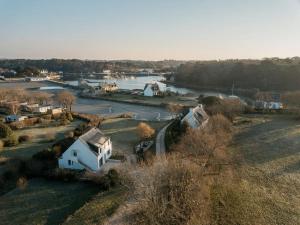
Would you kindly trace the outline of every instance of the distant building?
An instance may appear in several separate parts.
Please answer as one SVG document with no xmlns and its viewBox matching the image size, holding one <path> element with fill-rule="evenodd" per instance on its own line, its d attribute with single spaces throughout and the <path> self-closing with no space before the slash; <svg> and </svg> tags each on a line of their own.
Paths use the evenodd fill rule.
<svg viewBox="0 0 300 225">
<path fill-rule="evenodd" d="M 106 83 L 102 84 L 100 86 L 100 91 L 106 93 L 116 92 L 119 88 L 117 84 L 115 83 L 110 83 L 112 84 Z"/>
<path fill-rule="evenodd" d="M 30 82 L 36 82 L 49 80 L 49 77 L 27 77 L 26 76 L 25 81 Z"/>
<path fill-rule="evenodd" d="M 272 110 L 278 110 L 283 109 L 283 104 L 280 102 L 276 102 L 260 101 L 256 101 L 255 104 L 255 109 L 260 110 L 267 110 L 265 109 Z"/>
<path fill-rule="evenodd" d="M 69 169 L 82 170 L 99 171 L 111 156 L 112 154 L 112 143 L 109 137 L 106 137 L 98 128 L 94 127 L 82 135 L 62 154 L 58 161 L 59 168 L 64 168 Z"/>
<path fill-rule="evenodd" d="M 41 71 L 40 69 L 40 74 L 47 75 L 48 74 L 48 70 L 42 69 Z"/>
<path fill-rule="evenodd" d="M 28 118 L 27 116 L 12 115 L 9 115 L 5 117 L 5 122 L 9 123 L 12 122 L 17 122 L 22 121 Z"/>
<path fill-rule="evenodd" d="M 56 107 L 58 108 L 53 108 L 47 111 L 51 114 L 54 115 L 60 114 L 64 111 L 63 110 L 61 107 Z"/>
<path fill-rule="evenodd" d="M 144 96 L 152 97 L 154 96 L 158 96 L 162 94 L 161 90 L 160 89 L 158 84 L 156 83 L 147 83 L 146 85 L 145 83 L 144 92 Z"/>
<path fill-rule="evenodd" d="M 111 70 L 105 69 L 107 70 L 103 70 L 103 74 L 107 74 L 107 75 L 111 74 Z"/>
<path fill-rule="evenodd" d="M 181 121 L 182 124 L 186 122 L 189 126 L 190 127 L 194 129 L 204 127 L 207 123 L 209 119 L 209 117 L 203 108 L 203 106 L 202 105 L 198 105 L 198 106 L 194 108 L 190 108 L 189 111 L 184 117 Z"/>
<path fill-rule="evenodd" d="M 37 113 L 46 113 L 49 111 L 47 110 L 52 110 L 53 108 L 53 106 L 49 105 L 47 106 L 42 106 L 34 107 L 32 110 L 32 112 Z"/>
</svg>

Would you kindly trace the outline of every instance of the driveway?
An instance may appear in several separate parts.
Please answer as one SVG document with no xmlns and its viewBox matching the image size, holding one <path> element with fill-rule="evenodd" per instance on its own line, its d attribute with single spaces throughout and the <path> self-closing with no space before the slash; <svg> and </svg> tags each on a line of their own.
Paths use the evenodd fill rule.
<svg viewBox="0 0 300 225">
<path fill-rule="evenodd" d="M 165 141 L 165 137 L 166 131 L 168 127 L 171 123 L 170 123 L 165 126 L 165 127 L 160 130 L 156 138 L 156 155 L 165 155 L 166 150 Z"/>
</svg>

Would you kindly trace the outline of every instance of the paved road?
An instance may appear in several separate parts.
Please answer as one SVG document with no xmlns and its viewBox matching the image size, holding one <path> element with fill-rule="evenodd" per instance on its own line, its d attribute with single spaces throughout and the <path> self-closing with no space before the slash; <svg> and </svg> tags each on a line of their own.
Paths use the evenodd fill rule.
<svg viewBox="0 0 300 225">
<path fill-rule="evenodd" d="M 165 127 L 160 130 L 156 138 L 156 155 L 161 155 L 161 156 L 165 155 L 166 149 L 165 140 L 165 136 L 167 128 L 171 123 L 170 123 L 165 126 Z"/>
</svg>

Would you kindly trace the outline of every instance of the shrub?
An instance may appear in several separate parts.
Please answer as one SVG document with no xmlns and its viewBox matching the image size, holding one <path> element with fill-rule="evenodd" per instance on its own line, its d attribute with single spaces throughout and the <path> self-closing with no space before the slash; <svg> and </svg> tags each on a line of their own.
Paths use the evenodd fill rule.
<svg viewBox="0 0 300 225">
<path fill-rule="evenodd" d="M 18 137 L 15 135 L 13 134 L 11 135 L 7 138 L 5 142 L 5 146 L 9 146 L 9 147 L 18 145 L 19 144 Z"/>
<path fill-rule="evenodd" d="M 56 160 L 56 155 L 55 151 L 50 150 L 46 149 L 47 150 L 43 150 L 33 155 L 32 158 L 37 160 L 44 161 L 52 161 Z"/>
<path fill-rule="evenodd" d="M 7 125 L 1 122 L 0 123 L 0 138 L 6 138 L 12 135 L 13 133 L 12 129 Z"/>
<path fill-rule="evenodd" d="M 18 141 L 21 143 L 30 141 L 32 137 L 29 135 L 21 135 L 20 137 L 19 135 Z"/>
<path fill-rule="evenodd" d="M 77 179 L 77 172 L 69 170 L 64 169 L 60 169 L 58 168 L 56 169 L 51 171 L 45 176 L 49 179 L 59 180 L 66 181 L 73 181 Z"/>
<path fill-rule="evenodd" d="M 153 137 L 154 133 L 155 135 L 155 130 L 150 126 L 146 123 L 142 122 L 138 124 L 137 130 L 138 134 L 141 140 L 149 139 L 149 138 Z"/>
<path fill-rule="evenodd" d="M 70 121 L 67 119 L 61 119 L 60 121 L 60 125 L 64 126 L 70 124 Z"/>
<path fill-rule="evenodd" d="M 186 161 L 179 156 L 172 156 L 165 159 L 160 159 L 155 162 L 149 167 L 144 166 L 140 168 L 136 172 L 132 173 L 132 177 L 134 188 L 133 193 L 136 198 L 136 207 L 133 215 L 129 215 L 130 220 L 130 224 L 148 225 L 155 224 L 170 224 L 175 225 L 198 224 L 204 224 L 199 221 L 207 221 L 210 212 L 205 208 L 209 208 L 208 205 L 209 191 L 204 179 L 199 171 L 199 166 Z"/>
<path fill-rule="evenodd" d="M 73 138 L 74 136 L 74 132 L 73 131 L 69 131 L 64 134 L 65 138 Z"/>
<path fill-rule="evenodd" d="M 66 113 L 66 117 L 69 121 L 73 121 L 73 118 L 72 113 L 68 112 Z"/>
<path fill-rule="evenodd" d="M 3 140 L 0 140 L 0 150 L 2 150 L 5 144 Z"/>
<path fill-rule="evenodd" d="M 50 132 L 48 133 L 47 133 L 41 136 L 45 139 L 45 140 L 49 142 L 53 142 L 55 139 L 55 133 Z"/>
<path fill-rule="evenodd" d="M 20 177 L 19 179 L 18 177 L 17 183 L 17 187 L 21 189 L 25 189 L 27 186 L 28 182 L 26 177 Z"/>
</svg>

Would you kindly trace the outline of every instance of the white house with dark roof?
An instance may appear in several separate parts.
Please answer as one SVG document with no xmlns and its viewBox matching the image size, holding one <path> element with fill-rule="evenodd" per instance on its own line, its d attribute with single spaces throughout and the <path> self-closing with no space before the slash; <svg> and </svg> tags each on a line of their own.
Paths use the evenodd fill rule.
<svg viewBox="0 0 300 225">
<path fill-rule="evenodd" d="M 112 144 L 110 138 L 105 136 L 98 128 L 94 127 L 82 135 L 62 154 L 58 161 L 59 167 L 60 168 L 72 169 L 79 170 L 99 171 L 102 167 L 112 155 Z"/>
<path fill-rule="evenodd" d="M 158 84 L 156 83 L 146 83 L 144 89 L 144 96 L 153 97 L 153 96 L 157 96 L 161 94 L 161 91 Z"/>
<path fill-rule="evenodd" d="M 181 123 L 182 123 L 186 122 L 190 127 L 194 129 L 196 128 L 200 128 L 204 127 L 207 123 L 209 119 L 209 117 L 205 111 L 203 107 L 204 106 L 200 104 L 194 108 L 190 108 L 189 111 L 184 117 L 181 121 Z"/>
</svg>

